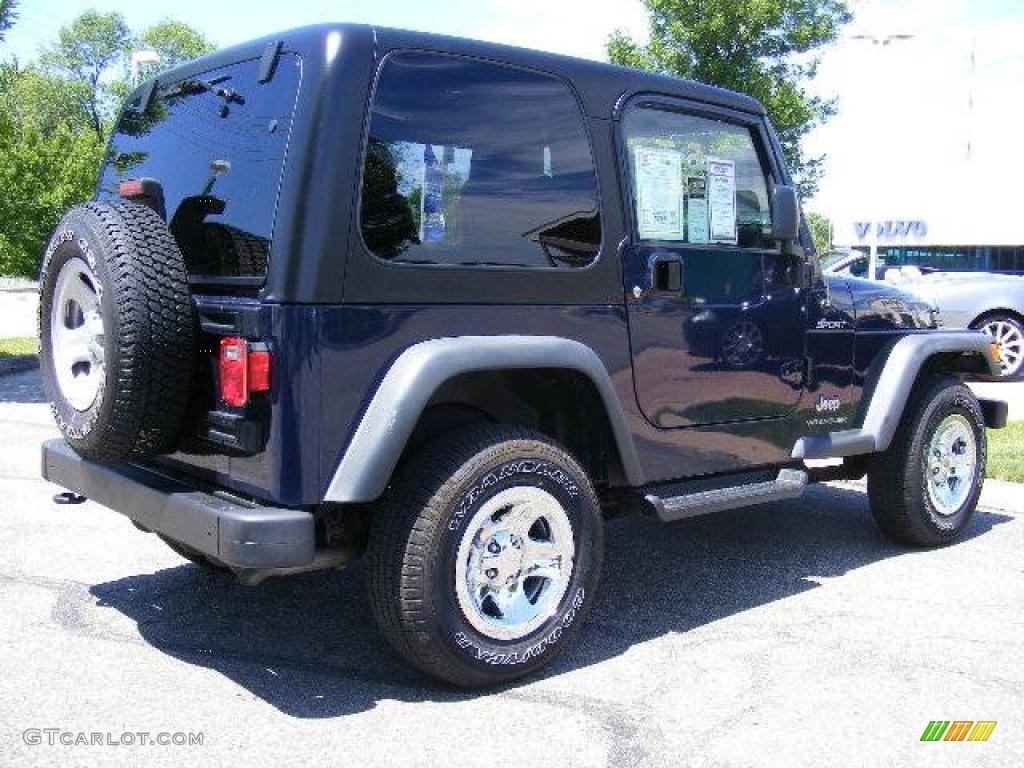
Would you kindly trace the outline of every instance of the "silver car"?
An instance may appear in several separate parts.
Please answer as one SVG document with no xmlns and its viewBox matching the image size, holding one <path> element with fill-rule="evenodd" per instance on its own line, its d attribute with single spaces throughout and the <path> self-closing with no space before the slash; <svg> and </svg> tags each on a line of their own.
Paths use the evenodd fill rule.
<svg viewBox="0 0 1024 768">
<path fill-rule="evenodd" d="M 881 265 L 877 271 L 878 277 L 912 291 L 939 307 L 943 327 L 980 329 L 1000 344 L 1003 378 L 1020 379 L 1024 373 L 1024 277 L 983 272 L 934 272 L 925 274 L 915 267 L 897 267 Z M 854 255 L 836 260 L 824 267 L 826 273 L 848 276 L 866 276 L 867 255 Z"/>
</svg>

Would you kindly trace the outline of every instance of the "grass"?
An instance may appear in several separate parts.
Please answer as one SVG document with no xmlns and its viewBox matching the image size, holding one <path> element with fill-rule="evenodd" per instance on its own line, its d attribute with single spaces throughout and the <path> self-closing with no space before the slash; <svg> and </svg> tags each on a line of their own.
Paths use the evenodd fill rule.
<svg viewBox="0 0 1024 768">
<path fill-rule="evenodd" d="M 0 338 L 0 358 L 7 357 L 12 357 L 21 355 L 36 354 L 38 350 L 37 340 L 33 337 L 14 337 L 10 338 Z"/>
<path fill-rule="evenodd" d="M 1024 482 L 1024 422 L 1011 422 L 1003 429 L 988 431 L 988 456 L 987 477 L 1018 482 Z"/>
</svg>

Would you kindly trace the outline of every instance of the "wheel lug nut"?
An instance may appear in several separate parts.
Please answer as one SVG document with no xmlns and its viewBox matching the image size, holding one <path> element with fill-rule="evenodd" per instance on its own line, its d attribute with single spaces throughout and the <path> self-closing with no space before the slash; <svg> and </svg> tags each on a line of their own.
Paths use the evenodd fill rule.
<svg viewBox="0 0 1024 768">
<path fill-rule="evenodd" d="M 485 574 L 488 578 L 492 579 L 496 578 L 498 574 L 498 570 L 495 568 L 490 568 L 486 570 Z"/>
<path fill-rule="evenodd" d="M 496 541 L 491 541 L 488 545 L 487 549 L 491 554 L 496 554 L 500 552 L 500 546 Z"/>
</svg>

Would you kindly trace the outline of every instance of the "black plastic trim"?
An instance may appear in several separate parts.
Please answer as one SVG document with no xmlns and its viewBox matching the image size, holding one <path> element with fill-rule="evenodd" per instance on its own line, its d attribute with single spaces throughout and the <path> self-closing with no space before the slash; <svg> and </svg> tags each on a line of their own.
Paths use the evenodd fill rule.
<svg viewBox="0 0 1024 768">
<path fill-rule="evenodd" d="M 44 478 L 126 516 L 148 530 L 162 534 L 233 568 L 271 568 L 303 566 L 311 563 L 315 555 L 315 527 L 313 515 L 307 511 L 252 504 L 201 490 L 148 468 L 135 465 L 107 466 L 82 459 L 61 439 L 47 441 L 42 447 L 42 473 Z"/>
<path fill-rule="evenodd" d="M 263 84 L 269 82 L 273 77 L 283 45 L 283 41 L 279 40 L 269 42 L 265 47 L 259 65 L 257 80 L 258 83 Z"/>
</svg>

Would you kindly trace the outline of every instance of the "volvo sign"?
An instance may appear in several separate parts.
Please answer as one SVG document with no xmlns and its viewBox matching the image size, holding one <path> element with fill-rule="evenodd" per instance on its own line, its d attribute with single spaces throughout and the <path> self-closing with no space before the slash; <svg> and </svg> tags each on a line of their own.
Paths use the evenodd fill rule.
<svg viewBox="0 0 1024 768">
<path fill-rule="evenodd" d="M 863 241 L 871 235 L 876 239 L 895 239 L 912 237 L 923 238 L 928 234 L 927 222 L 923 220 L 881 220 L 879 221 L 862 221 L 854 222 L 854 231 L 858 240 Z"/>
</svg>

